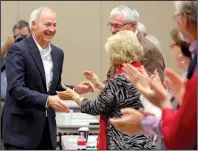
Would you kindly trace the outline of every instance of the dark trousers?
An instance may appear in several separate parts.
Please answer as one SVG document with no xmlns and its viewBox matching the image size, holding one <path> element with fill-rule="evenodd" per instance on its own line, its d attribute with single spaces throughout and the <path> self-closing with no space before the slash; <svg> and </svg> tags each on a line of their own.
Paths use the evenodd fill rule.
<svg viewBox="0 0 198 151">
<path fill-rule="evenodd" d="M 48 118 L 46 118 L 45 122 L 45 126 L 43 132 L 41 140 L 38 146 L 35 150 L 53 150 L 51 141 L 50 137 L 49 126 L 48 122 Z M 6 150 L 27 150 L 27 149 L 20 147 L 15 146 L 8 144 L 4 144 L 5 151 Z"/>
</svg>

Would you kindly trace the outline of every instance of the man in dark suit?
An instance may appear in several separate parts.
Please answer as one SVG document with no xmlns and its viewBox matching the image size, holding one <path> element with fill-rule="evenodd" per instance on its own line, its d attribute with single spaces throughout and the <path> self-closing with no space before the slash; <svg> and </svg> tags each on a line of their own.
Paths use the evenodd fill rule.
<svg viewBox="0 0 198 151">
<path fill-rule="evenodd" d="M 155 69 L 157 69 L 159 73 L 160 77 L 163 82 L 164 78 L 164 75 L 165 63 L 162 55 L 156 46 L 151 42 L 144 37 L 143 33 L 137 31 L 137 25 L 139 21 L 139 13 L 134 9 L 128 6 L 124 5 L 120 5 L 112 9 L 111 13 L 110 14 L 110 21 L 108 24 L 109 27 L 113 35 L 120 31 L 125 30 L 130 30 L 135 32 L 139 41 L 142 45 L 144 50 L 144 55 L 142 58 L 141 62 L 147 70 L 148 71 L 151 73 L 153 73 Z M 107 75 L 107 80 L 115 73 L 116 69 L 111 67 L 110 67 L 109 71 Z"/>
<path fill-rule="evenodd" d="M 23 149 L 47 150 L 56 149 L 56 132 L 55 111 L 64 112 L 69 112 L 69 108 L 64 103 L 56 94 L 57 90 L 62 90 L 60 84 L 64 55 L 62 50 L 50 43 L 56 32 L 56 13 L 48 8 L 39 8 L 34 10 L 30 16 L 30 27 L 32 31 L 32 35 L 25 39 L 11 46 L 7 53 L 6 62 L 6 67 L 10 69 L 6 71 L 8 86 L 6 99 L 2 115 L 2 138 L 5 149 L 10 149 L 14 150 Z M 74 88 L 75 91 L 82 94 L 85 89 L 89 86 L 82 82 Z"/>
</svg>

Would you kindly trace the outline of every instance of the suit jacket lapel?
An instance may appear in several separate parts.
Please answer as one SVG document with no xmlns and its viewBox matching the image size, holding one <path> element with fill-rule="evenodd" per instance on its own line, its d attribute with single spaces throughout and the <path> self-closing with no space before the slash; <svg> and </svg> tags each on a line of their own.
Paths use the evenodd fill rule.
<svg viewBox="0 0 198 151">
<path fill-rule="evenodd" d="M 26 39 L 29 46 L 29 51 L 32 56 L 33 60 L 34 58 L 35 63 L 38 68 L 42 78 L 45 86 L 44 86 L 47 92 L 46 84 L 46 80 L 45 75 L 44 68 L 41 56 L 38 48 L 32 36 L 32 35 Z"/>
<path fill-rule="evenodd" d="M 57 77 L 57 74 L 59 74 L 59 70 L 58 66 L 59 60 L 57 52 L 51 44 L 52 51 L 51 52 L 53 64 L 53 75 L 52 82 L 50 88 L 48 92 L 49 93 L 53 90 L 53 86 L 56 86 L 56 84 L 55 84 L 57 80 L 56 81 Z"/>
</svg>

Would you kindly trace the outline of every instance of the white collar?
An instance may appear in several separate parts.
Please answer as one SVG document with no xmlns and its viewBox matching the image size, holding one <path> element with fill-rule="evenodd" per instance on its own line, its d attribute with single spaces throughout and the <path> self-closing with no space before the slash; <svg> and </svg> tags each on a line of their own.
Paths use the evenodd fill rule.
<svg viewBox="0 0 198 151">
<path fill-rule="evenodd" d="M 36 40 L 32 34 L 32 36 L 33 38 L 39 50 L 39 51 L 46 50 L 51 52 L 52 48 L 51 50 L 51 45 L 49 43 L 48 47 L 47 47 L 44 49 L 40 46 Z"/>
</svg>

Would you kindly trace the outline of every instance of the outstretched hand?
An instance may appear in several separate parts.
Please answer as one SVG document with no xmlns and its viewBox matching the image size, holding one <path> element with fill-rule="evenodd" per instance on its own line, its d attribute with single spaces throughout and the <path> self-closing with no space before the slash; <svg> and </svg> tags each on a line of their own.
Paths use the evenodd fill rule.
<svg viewBox="0 0 198 151">
<path fill-rule="evenodd" d="M 57 94 L 60 99 L 65 100 L 74 100 L 78 99 L 79 95 L 78 93 L 77 93 L 73 90 L 68 87 L 67 87 L 63 84 L 61 84 L 62 88 L 66 91 L 56 91 Z"/>
<path fill-rule="evenodd" d="M 80 82 L 77 86 L 74 87 L 74 91 L 79 94 L 81 95 L 91 92 L 95 92 L 95 90 L 93 84 L 89 81 L 84 81 Z"/>
</svg>

